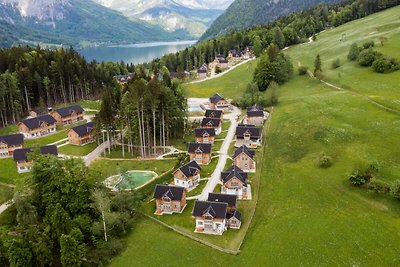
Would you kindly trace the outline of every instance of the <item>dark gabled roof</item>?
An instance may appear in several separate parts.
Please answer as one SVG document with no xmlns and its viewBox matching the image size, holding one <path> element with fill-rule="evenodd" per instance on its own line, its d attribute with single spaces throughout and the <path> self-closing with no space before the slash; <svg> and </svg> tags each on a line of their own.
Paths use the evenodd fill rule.
<svg viewBox="0 0 400 267">
<path fill-rule="evenodd" d="M 198 150 L 203 151 L 201 152 L 206 153 L 210 154 L 212 150 L 212 144 L 200 143 L 189 143 L 188 146 L 188 152 L 191 153 L 195 153 L 197 149 Z"/>
<path fill-rule="evenodd" d="M 233 157 L 233 159 L 234 159 L 243 153 L 247 155 L 251 158 L 253 159 L 255 155 L 255 151 L 253 150 L 251 150 L 244 145 L 242 145 L 242 146 L 235 150 Z"/>
<path fill-rule="evenodd" d="M 201 123 L 201 127 L 208 127 L 206 126 L 213 127 L 219 127 L 221 124 L 221 119 L 217 118 L 203 118 L 203 119 Z"/>
<path fill-rule="evenodd" d="M 221 119 L 223 115 L 223 111 L 221 110 L 212 110 L 208 109 L 207 111 L 206 109 L 205 116 L 207 118 L 217 118 Z"/>
<path fill-rule="evenodd" d="M 218 59 L 218 62 L 221 63 L 228 63 L 228 60 L 224 59 Z"/>
<path fill-rule="evenodd" d="M 206 63 L 203 63 L 198 69 L 198 73 L 207 73 L 208 69 L 208 67 Z"/>
<path fill-rule="evenodd" d="M 264 117 L 264 111 L 258 110 L 254 111 L 247 111 L 247 116 L 250 117 Z"/>
<path fill-rule="evenodd" d="M 203 136 L 206 132 L 210 137 L 214 137 L 216 136 L 215 129 L 216 128 L 196 128 L 194 132 L 195 132 L 195 137 L 203 137 Z"/>
<path fill-rule="evenodd" d="M 182 166 L 177 170 L 179 170 L 187 177 L 191 177 L 195 175 L 197 173 L 195 172 L 201 171 L 201 167 L 197 164 L 197 162 L 193 160 L 193 161 L 190 162 Z"/>
<path fill-rule="evenodd" d="M 210 102 L 215 104 L 222 100 L 226 100 L 224 98 L 217 93 L 218 94 L 213 94 L 215 95 L 211 96 L 209 100 L 210 100 Z"/>
<path fill-rule="evenodd" d="M 238 127 L 244 127 L 251 128 L 249 127 L 255 128 L 256 126 L 255 125 L 247 124 L 238 124 Z"/>
<path fill-rule="evenodd" d="M 228 204 L 219 202 L 203 201 L 196 200 L 195 203 L 193 210 L 192 215 L 196 217 L 200 217 L 203 216 L 208 213 L 215 218 L 222 219 L 226 219 L 227 208 Z"/>
<path fill-rule="evenodd" d="M 164 197 L 165 196 L 169 197 L 171 200 L 176 201 L 181 201 L 183 197 L 185 188 L 182 187 L 165 185 L 158 184 L 155 189 L 153 198 L 154 197 L 156 199 L 160 199 Z"/>
<path fill-rule="evenodd" d="M 208 197 L 208 201 L 216 202 L 227 203 L 229 207 L 235 207 L 237 203 L 237 196 L 235 195 L 226 194 L 216 193 L 209 193 Z"/>
<path fill-rule="evenodd" d="M 33 152 L 33 149 L 29 148 L 25 148 L 21 149 L 16 149 L 13 154 L 13 157 L 14 161 L 28 161 L 27 154 Z M 58 156 L 58 151 L 56 146 L 54 145 L 50 145 L 46 146 L 43 146 L 39 148 L 39 150 L 42 155 L 47 154 Z"/>
<path fill-rule="evenodd" d="M 236 129 L 236 136 L 239 138 L 243 138 L 245 134 L 250 134 L 250 139 L 259 139 L 261 136 L 261 129 L 256 127 L 250 127 L 238 126 Z"/>
<path fill-rule="evenodd" d="M 209 72 L 205 69 L 199 68 L 197 72 L 198 73 L 206 73 Z"/>
<path fill-rule="evenodd" d="M 237 210 L 232 211 L 234 212 L 227 213 L 226 218 L 227 219 L 229 220 L 230 219 L 233 217 L 234 217 L 240 221 L 241 221 L 242 217 L 242 214 Z"/>
<path fill-rule="evenodd" d="M 36 117 L 23 120 L 22 123 L 29 129 L 33 129 L 40 128 L 41 126 L 44 122 L 50 125 L 55 124 L 56 122 L 55 118 L 48 114 L 44 114 Z"/>
<path fill-rule="evenodd" d="M 62 117 L 66 117 L 72 114 L 73 112 L 80 113 L 84 112 L 84 110 L 81 106 L 77 105 L 71 105 L 73 106 L 63 107 L 65 108 L 56 109 L 55 112 L 56 112 Z"/>
<path fill-rule="evenodd" d="M 218 54 L 214 57 L 217 59 L 223 59 L 226 57 L 222 56 L 224 55 Z"/>
<path fill-rule="evenodd" d="M 71 128 L 71 130 L 75 131 L 78 135 L 80 137 L 84 136 L 92 132 L 94 127 L 94 123 L 92 122 L 88 122 L 88 123 Z"/>
<path fill-rule="evenodd" d="M 264 108 L 260 106 L 259 106 L 256 104 L 251 107 L 249 107 L 248 106 L 247 111 L 264 111 Z"/>
<path fill-rule="evenodd" d="M 248 174 L 246 173 L 235 165 L 233 165 L 226 171 L 221 173 L 221 177 L 224 183 L 228 182 L 231 179 L 235 177 L 239 179 L 246 187 L 247 185 L 247 183 L 246 182 L 248 178 Z"/>
<path fill-rule="evenodd" d="M 24 141 L 24 137 L 23 134 L 13 134 L 9 135 L 0 135 L 0 143 L 4 143 L 10 146 L 17 146 L 22 145 Z"/>
</svg>

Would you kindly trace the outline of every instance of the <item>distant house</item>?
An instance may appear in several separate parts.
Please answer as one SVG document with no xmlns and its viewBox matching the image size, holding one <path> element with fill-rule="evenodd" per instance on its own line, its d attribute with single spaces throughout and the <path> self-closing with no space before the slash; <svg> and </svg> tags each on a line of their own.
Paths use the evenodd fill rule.
<svg viewBox="0 0 400 267">
<path fill-rule="evenodd" d="M 225 69 L 229 68 L 229 61 L 224 58 L 222 59 L 216 59 L 214 62 L 217 68 L 218 66 L 221 69 Z"/>
<path fill-rule="evenodd" d="M 209 109 L 205 111 L 205 113 L 204 117 L 209 118 L 213 118 L 213 119 L 217 118 L 221 120 L 222 122 L 223 118 L 223 110 L 221 110 Z"/>
<path fill-rule="evenodd" d="M 261 129 L 256 127 L 254 126 L 256 125 L 239 125 L 236 129 L 236 140 L 235 147 L 240 147 L 244 145 L 250 148 L 255 148 L 261 145 Z"/>
<path fill-rule="evenodd" d="M 208 198 L 207 200 L 213 202 L 218 202 L 227 203 L 227 211 L 229 212 L 233 212 L 237 207 L 237 197 L 236 195 L 232 195 L 217 193 L 209 193 Z"/>
<path fill-rule="evenodd" d="M 259 126 L 263 125 L 266 118 L 266 113 L 263 108 L 256 105 L 253 106 L 248 108 L 247 107 L 247 111 L 245 119 L 243 121 L 244 124 L 249 124 Z"/>
<path fill-rule="evenodd" d="M 216 133 L 214 128 L 198 128 L 194 130 L 195 134 L 195 138 L 197 143 L 206 143 L 213 144 L 215 140 Z"/>
<path fill-rule="evenodd" d="M 204 63 L 198 68 L 197 72 L 199 80 L 200 79 L 205 79 L 207 77 L 208 71 L 208 65 L 205 63 Z"/>
<path fill-rule="evenodd" d="M 201 128 L 211 128 L 215 129 L 215 134 L 218 135 L 222 132 L 222 124 L 221 119 L 215 118 L 203 118 L 201 124 L 200 123 Z"/>
<path fill-rule="evenodd" d="M 166 214 L 181 213 L 186 206 L 186 189 L 182 187 L 176 186 L 162 185 L 158 184 L 155 189 L 154 196 L 153 194 L 156 204 L 156 209 L 155 214 L 160 215 Z"/>
<path fill-rule="evenodd" d="M 208 165 L 211 161 L 212 144 L 200 143 L 189 143 L 188 148 L 188 153 L 190 157 L 190 161 L 195 161 L 200 165 Z"/>
<path fill-rule="evenodd" d="M 228 204 L 226 203 L 207 201 L 202 201 L 196 200 L 194 206 L 192 214 L 196 221 L 195 232 L 199 233 L 214 234 L 222 235 L 227 229 L 226 220 L 227 210 Z"/>
<path fill-rule="evenodd" d="M 240 61 L 242 58 L 242 53 L 240 51 L 236 50 L 230 50 L 228 54 L 228 58 L 229 58 L 234 61 L 237 62 L 235 61 Z"/>
<path fill-rule="evenodd" d="M 67 125 L 75 123 L 83 120 L 84 118 L 84 110 L 81 106 L 77 105 L 73 105 L 71 106 L 70 106 L 58 109 L 55 110 L 50 113 L 56 120 L 58 124 L 63 125 Z"/>
<path fill-rule="evenodd" d="M 39 137 L 52 133 L 56 132 L 56 122 L 55 118 L 48 114 L 44 114 L 46 115 L 41 115 L 37 117 L 26 119 L 21 122 L 18 124 L 19 132 L 24 135 L 25 138 L 32 138 Z"/>
<path fill-rule="evenodd" d="M 0 135 L 0 158 L 10 157 L 13 156 L 13 152 L 17 149 L 23 148 L 24 138 L 23 134 L 12 134 L 10 135 Z"/>
<path fill-rule="evenodd" d="M 251 195 L 250 189 L 250 185 L 247 184 L 248 174 L 239 168 L 237 166 L 233 165 L 226 171 L 221 173 L 221 177 L 223 184 L 221 191 L 224 194 L 228 194 L 235 195 L 240 199 L 249 199 Z"/>
<path fill-rule="evenodd" d="M 123 85 L 129 82 L 129 80 L 133 79 L 132 78 L 132 74 L 127 74 L 129 75 L 120 75 L 114 76 L 114 78 L 119 84 Z"/>
<path fill-rule="evenodd" d="M 250 149 L 244 145 L 243 145 L 237 149 L 236 150 L 233 156 L 233 164 L 235 165 L 245 172 L 255 172 L 256 170 L 256 163 L 254 157 L 255 155 L 255 151 Z"/>
<path fill-rule="evenodd" d="M 253 48 L 248 46 L 248 47 L 245 48 L 242 52 L 242 58 L 245 59 L 250 59 L 253 55 Z"/>
<path fill-rule="evenodd" d="M 90 122 L 85 124 L 73 127 L 68 132 L 68 139 L 70 144 L 79 145 L 84 145 L 93 142 L 94 140 L 93 132 L 94 128 L 94 122 Z"/>
<path fill-rule="evenodd" d="M 173 174 L 174 178 L 174 185 L 177 186 L 183 187 L 187 189 L 190 189 L 195 187 L 199 184 L 200 178 L 201 167 L 198 165 L 196 161 L 192 161 L 177 169 Z"/>
<path fill-rule="evenodd" d="M 215 94 L 209 98 L 210 104 L 210 108 L 213 109 L 224 109 L 229 108 L 230 104 L 221 96 L 219 94 Z"/>
<path fill-rule="evenodd" d="M 21 149 L 17 149 L 14 151 L 13 158 L 16 163 L 17 167 L 19 173 L 29 172 L 33 163 L 33 162 L 28 159 L 28 153 L 30 153 L 34 151 L 30 148 L 23 148 Z M 51 155 L 58 156 L 58 151 L 56 146 L 52 145 L 47 145 L 49 146 L 43 146 L 39 148 L 39 152 L 43 155 L 47 154 Z"/>
</svg>

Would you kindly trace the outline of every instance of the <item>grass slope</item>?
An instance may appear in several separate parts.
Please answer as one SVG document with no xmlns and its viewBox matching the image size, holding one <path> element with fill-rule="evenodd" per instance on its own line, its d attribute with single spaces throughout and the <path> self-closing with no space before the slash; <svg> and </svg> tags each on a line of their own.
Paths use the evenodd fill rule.
<svg viewBox="0 0 400 267">
<path fill-rule="evenodd" d="M 247 84 L 252 81 L 252 75 L 254 71 L 257 64 L 254 60 L 240 66 L 228 73 L 220 77 L 205 81 L 200 83 L 188 84 L 184 84 L 185 91 L 188 96 L 193 97 L 207 98 L 216 93 L 216 92 L 220 93 L 224 97 L 233 99 L 240 98 L 243 94 L 246 88 Z"/>
<path fill-rule="evenodd" d="M 128 245 L 125 251 L 112 262 L 110 266 L 127 266 L 132 263 L 145 266 L 170 265 L 220 266 L 224 265 L 243 266 L 394 266 L 399 264 L 400 258 L 398 251 L 400 244 L 400 204 L 392 198 L 362 189 L 351 187 L 347 180 L 347 175 L 359 161 L 379 161 L 381 179 L 394 180 L 400 175 L 398 136 L 400 126 L 399 116 L 381 109 L 362 96 L 354 94 L 353 90 L 366 90 L 380 95 L 384 101 L 389 101 L 392 89 L 388 86 L 378 90 L 371 84 L 361 81 L 363 88 L 355 87 L 350 91 L 336 91 L 308 77 L 296 77 L 280 89 L 280 104 L 274 110 L 268 136 L 268 145 L 265 150 L 260 189 L 260 196 L 254 219 L 239 255 L 233 256 L 216 251 L 173 232 L 158 224 L 147 219 L 139 220 L 136 229 L 126 239 Z M 398 9 L 392 9 L 363 20 L 362 27 L 379 23 L 379 18 L 391 18 L 393 23 L 398 22 Z M 289 49 L 293 61 L 306 58 L 301 52 L 310 56 L 309 63 L 312 59 L 308 44 Z M 322 152 L 334 157 L 333 166 L 327 169 L 316 168 L 315 161 Z M 358 75 L 365 70 L 353 66 L 346 75 Z M 387 84 L 397 82 L 395 74 L 384 75 Z M 325 50 L 335 57 L 341 53 L 333 46 Z M 356 21 L 342 27 L 355 28 L 361 21 Z M 231 95 L 237 94 L 232 88 L 226 87 L 226 92 Z M 332 33 L 328 31 L 317 39 Z M 332 31 L 341 32 L 341 27 Z M 204 90 L 214 90 L 205 86 Z"/>
</svg>

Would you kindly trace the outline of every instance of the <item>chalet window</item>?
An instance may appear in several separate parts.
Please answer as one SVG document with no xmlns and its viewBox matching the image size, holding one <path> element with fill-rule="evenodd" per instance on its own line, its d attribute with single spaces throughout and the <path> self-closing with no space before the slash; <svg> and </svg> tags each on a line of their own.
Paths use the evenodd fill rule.
<svg viewBox="0 0 400 267">
<path fill-rule="evenodd" d="M 236 182 L 232 182 L 231 185 L 234 186 L 238 186 L 238 183 Z"/>
<path fill-rule="evenodd" d="M 203 222 L 202 221 L 198 221 L 198 225 L 203 225 Z"/>
<path fill-rule="evenodd" d="M 213 217 L 209 215 L 206 215 L 204 216 L 205 220 L 213 220 Z"/>
</svg>

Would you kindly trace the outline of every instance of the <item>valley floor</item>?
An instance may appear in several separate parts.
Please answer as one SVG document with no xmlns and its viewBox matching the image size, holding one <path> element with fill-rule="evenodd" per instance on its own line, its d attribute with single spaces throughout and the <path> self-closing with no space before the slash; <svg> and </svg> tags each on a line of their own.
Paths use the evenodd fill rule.
<svg viewBox="0 0 400 267">
<path fill-rule="evenodd" d="M 400 57 L 393 47 L 400 41 L 397 22 L 393 22 L 398 16 L 400 8 L 395 8 L 326 32 L 317 37 L 317 42 L 291 48 L 287 51 L 294 62 L 299 61 L 310 66 L 317 53 L 321 53 L 326 69 L 324 73 L 327 81 L 346 90 L 338 90 L 307 76 L 296 76 L 279 89 L 279 104 L 275 109 L 268 132 L 268 145 L 264 150 L 264 162 L 261 172 L 261 183 L 256 213 L 239 255 L 234 256 L 217 251 L 178 234 L 149 219 L 143 218 L 139 220 L 134 231 L 126 238 L 127 248 L 123 253 L 112 261 L 111 266 L 128 266 L 134 264 L 140 266 L 182 266 L 186 265 L 205 266 L 395 266 L 400 264 L 398 249 L 400 245 L 400 203 L 389 196 L 350 186 L 348 176 L 357 165 L 376 161 L 379 165 L 379 179 L 390 182 L 400 178 L 400 151 L 398 135 L 400 128 L 400 116 L 376 104 L 371 99 L 378 99 L 380 103 L 400 111 L 394 100 L 399 99 L 398 72 L 387 75 L 372 74 L 371 70 L 360 68 L 346 61 L 347 48 L 354 41 L 362 42 L 369 38 L 359 32 L 359 27 L 377 29 L 377 23 L 382 26 L 381 34 L 386 34 L 390 40 L 383 48 L 390 55 Z M 230 97 L 236 97 L 243 93 L 225 83 L 221 78 L 187 87 L 190 96 L 202 97 L 205 91 L 220 88 Z M 319 168 L 316 163 L 321 153 L 333 157 L 333 165 L 326 169 Z M 347 33 L 348 43 L 324 49 L 321 43 L 330 44 L 339 39 L 343 32 Z M 343 65 L 335 71 L 328 70 L 328 62 L 339 56 Z M 243 75 L 245 67 L 241 67 L 224 77 Z M 373 81 L 376 76 L 379 82 L 379 91 Z M 342 78 L 338 83 L 337 72 L 341 72 Z M 318 51 L 312 51 L 312 47 L 320 47 Z M 245 74 L 242 80 L 251 80 Z M 371 35 L 371 40 L 378 35 Z"/>
</svg>

